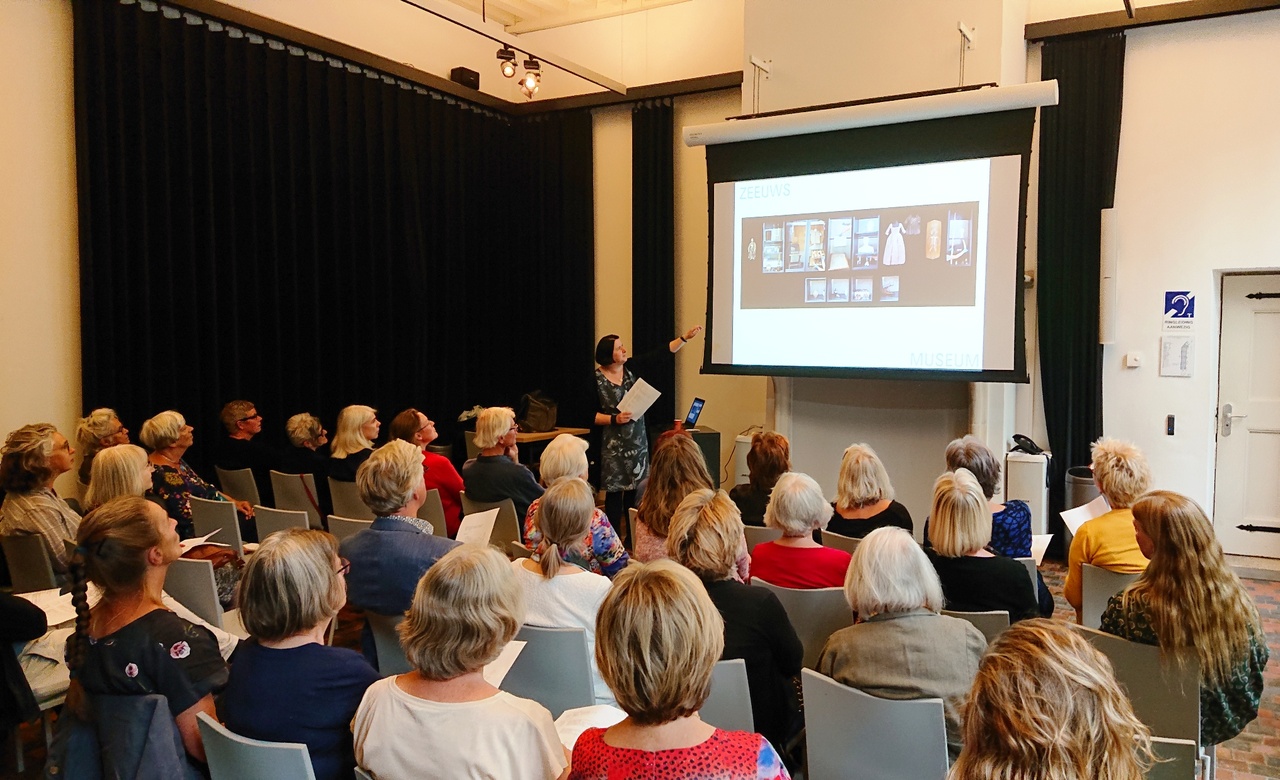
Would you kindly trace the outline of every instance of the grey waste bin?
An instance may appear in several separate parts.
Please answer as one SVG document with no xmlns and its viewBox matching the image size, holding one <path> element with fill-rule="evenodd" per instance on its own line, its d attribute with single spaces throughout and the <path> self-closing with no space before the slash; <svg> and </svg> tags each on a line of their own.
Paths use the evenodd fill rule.
<svg viewBox="0 0 1280 780">
<path fill-rule="evenodd" d="M 1071 509 L 1088 503 L 1100 495 L 1091 470 L 1087 465 L 1068 468 L 1066 476 L 1066 508 Z"/>
</svg>

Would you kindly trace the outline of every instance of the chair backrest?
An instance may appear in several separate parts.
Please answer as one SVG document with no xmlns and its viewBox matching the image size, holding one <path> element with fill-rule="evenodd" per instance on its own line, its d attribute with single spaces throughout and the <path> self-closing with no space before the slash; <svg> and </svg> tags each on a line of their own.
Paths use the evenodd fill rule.
<svg viewBox="0 0 1280 780">
<path fill-rule="evenodd" d="M 853 624 L 852 612 L 846 600 L 842 588 L 794 589 L 777 586 L 758 578 L 753 578 L 752 585 L 766 588 L 775 593 L 779 599 L 804 647 L 804 667 L 813 668 L 827 640 L 832 633 Z"/>
<path fill-rule="evenodd" d="M 527 642 L 499 687 L 514 695 L 537 701 L 549 710 L 553 718 L 558 718 L 565 710 L 594 704 L 592 673 L 585 631 L 580 628 L 550 628 L 524 625 L 515 638 Z"/>
<path fill-rule="evenodd" d="M 222 492 L 239 500 L 246 501 L 254 505 L 262 503 L 258 487 L 252 471 L 248 468 L 233 470 L 228 470 L 215 466 L 217 477 Z"/>
<path fill-rule="evenodd" d="M 375 519 L 375 514 L 363 501 L 360 497 L 356 483 L 336 480 L 329 476 L 328 481 L 330 490 L 334 514 L 344 517 L 371 520 Z"/>
<path fill-rule="evenodd" d="M 270 475 L 276 508 L 280 509 L 307 512 L 310 527 L 319 529 L 323 527 L 314 475 L 309 473 L 303 474 L 290 474 L 271 470 Z"/>
<path fill-rule="evenodd" d="M 17 534 L 0 536 L 0 540 L 11 577 L 14 594 L 50 589 L 58 587 L 50 556 L 43 537 L 38 535 Z"/>
<path fill-rule="evenodd" d="M 199 537 L 218 531 L 207 541 L 229 545 L 238 555 L 243 556 L 244 552 L 236 506 L 229 501 L 212 500 L 190 497 L 190 506 L 195 535 Z"/>
<path fill-rule="evenodd" d="M 531 558 L 533 553 L 531 549 L 518 542 L 513 541 L 508 543 L 508 548 L 507 553 L 509 557 L 513 559 L 524 558 Z"/>
<path fill-rule="evenodd" d="M 316 780 L 307 746 L 302 743 L 281 743 L 251 739 L 235 734 L 204 712 L 196 714 L 212 780 Z"/>
<path fill-rule="evenodd" d="M 743 525 L 746 544 L 749 552 L 753 551 L 756 546 L 763 543 L 771 542 L 781 537 L 782 533 L 780 529 Z"/>
<path fill-rule="evenodd" d="M 373 522 L 372 520 L 363 520 L 350 518 L 340 517 L 336 515 L 328 515 L 328 522 L 329 532 L 333 534 L 340 542 L 361 530 L 369 528 Z"/>
<path fill-rule="evenodd" d="M 223 628 L 223 610 L 219 602 L 212 563 L 207 560 L 195 560 L 180 558 L 169 565 L 164 585 L 164 591 L 205 621 L 219 628 Z"/>
<path fill-rule="evenodd" d="M 982 632 L 988 644 L 1010 627 L 1010 616 L 1008 611 L 1000 610 L 977 612 L 968 612 L 943 609 L 940 614 L 952 617 L 963 619 L 971 623 Z"/>
<path fill-rule="evenodd" d="M 358 766 L 355 769 L 355 776 L 356 780 L 374 780 L 373 776 L 366 770 Z"/>
<path fill-rule="evenodd" d="M 823 546 L 844 550 L 852 555 L 856 550 L 862 539 L 849 537 L 822 529 L 821 536 Z"/>
<path fill-rule="evenodd" d="M 1038 589 L 1039 583 L 1036 563 L 1034 558 L 1030 557 L 1019 557 L 1014 560 L 1020 561 L 1027 570 L 1031 581 L 1033 593 L 1036 593 L 1038 599 Z"/>
<path fill-rule="evenodd" d="M 479 457 L 480 449 L 475 442 L 475 431 L 467 431 L 463 433 L 466 447 L 467 461 Z"/>
<path fill-rule="evenodd" d="M 1132 642 L 1116 636 L 1075 624 L 1069 624 L 1110 660 L 1117 680 L 1128 695 L 1136 715 L 1150 730 L 1155 737 L 1192 740 L 1199 746 L 1200 730 L 1200 668 L 1198 662 L 1190 659 L 1184 668 L 1175 662 L 1162 663 L 1158 647 Z"/>
<path fill-rule="evenodd" d="M 260 541 L 265 539 L 273 533 L 290 528 L 308 529 L 309 525 L 308 513 L 304 511 L 275 509 L 268 507 L 257 505 L 254 510 L 254 519 Z"/>
<path fill-rule="evenodd" d="M 404 619 L 404 615 L 382 615 L 366 611 L 365 616 L 373 635 L 380 674 L 384 677 L 408 672 L 412 670 L 399 641 L 398 626 Z"/>
<path fill-rule="evenodd" d="M 943 780 L 948 769 L 943 703 L 941 699 L 893 700 L 877 698 L 808 669 L 802 672 L 808 759 L 808 779 L 813 780 L 834 780 L 856 776 L 862 778 L 911 778 L 915 780 Z"/>
<path fill-rule="evenodd" d="M 416 516 L 432 525 L 435 537 L 447 538 L 448 534 L 442 501 L 438 489 L 429 489 L 426 497 Z"/>
<path fill-rule="evenodd" d="M 722 730 L 755 732 L 755 726 L 744 659 L 732 659 L 717 662 L 713 670 L 710 694 L 699 713 L 703 721 Z"/>
<path fill-rule="evenodd" d="M 509 498 L 494 502 L 482 502 L 474 500 L 468 497 L 465 491 L 460 491 L 460 499 L 464 516 L 496 508 L 500 510 L 492 530 L 489 543 L 504 551 L 508 549 L 508 542 L 521 542 L 523 538 L 520 529 L 520 521 L 524 518 L 517 518 L 513 501 Z"/>
<path fill-rule="evenodd" d="M 1199 749 L 1194 740 L 1189 740 L 1154 737 L 1152 741 L 1152 746 L 1158 762 L 1149 769 L 1145 776 L 1149 780 L 1196 780 L 1200 775 L 1200 762 Z"/>
<path fill-rule="evenodd" d="M 1082 579 L 1081 624 L 1090 628 L 1100 628 L 1101 616 L 1106 610 L 1109 599 L 1138 579 L 1139 574 L 1123 574 L 1087 564 L 1082 564 L 1081 575 Z"/>
</svg>

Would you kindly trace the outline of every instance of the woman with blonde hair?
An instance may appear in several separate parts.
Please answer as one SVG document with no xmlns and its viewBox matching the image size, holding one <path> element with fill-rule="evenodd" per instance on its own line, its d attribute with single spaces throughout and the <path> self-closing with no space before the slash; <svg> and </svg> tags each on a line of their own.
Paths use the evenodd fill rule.
<svg viewBox="0 0 1280 780">
<path fill-rule="evenodd" d="M 146 452 L 141 447 L 130 444 L 122 444 L 101 451 L 94 462 L 88 487 L 84 497 L 86 510 L 91 511 L 114 498 L 124 496 L 141 496 L 151 487 L 153 471 Z"/>
<path fill-rule="evenodd" d="M 535 523 L 541 540 L 538 559 L 519 558 L 511 562 L 526 599 L 525 624 L 556 628 L 582 628 L 585 632 L 589 650 L 594 649 L 596 616 L 601 602 L 609 590 L 610 580 L 571 562 L 565 552 L 584 546 L 591 520 L 596 510 L 594 493 L 586 482 L 574 477 L 560 477 L 539 500 L 535 515 Z M 597 703 L 612 704 L 613 699 L 593 663 L 593 679 Z"/>
<path fill-rule="evenodd" d="M 713 776 L 722 780 L 785 780 L 789 775 L 769 741 L 756 733 L 722 731 L 702 721 L 698 713 L 710 693 L 712 672 L 723 646 L 722 618 L 696 578 L 687 570 L 668 560 L 631 566 L 617 577 L 598 614 L 595 656 L 598 667 L 627 717 L 613 727 L 586 729 L 574 745 L 571 778 L 586 780 L 632 777 L 660 777 L 666 780 L 699 780 Z"/>
<path fill-rule="evenodd" d="M 493 548 L 464 544 L 442 558 L 419 579 L 412 603 L 400 628 L 400 641 L 413 672 L 378 680 L 367 691 L 353 721 L 356 760 L 375 777 L 391 780 L 424 776 L 447 778 L 479 777 L 509 780 L 547 780 L 567 776 L 567 755 L 548 710 L 538 703 L 503 692 L 486 682 L 482 671 L 516 634 L 525 616 L 521 587 L 507 559 Z"/>
<path fill-rule="evenodd" d="M 942 474 L 936 481 L 930 515 L 928 556 L 939 576 L 948 610 L 975 612 L 998 610 L 1008 611 L 1011 622 L 1038 616 L 1039 610 L 1036 595 L 1026 569 L 1021 562 L 994 554 L 987 547 L 990 541 L 992 517 L 980 485 L 974 476 L 964 469 Z"/>
<path fill-rule="evenodd" d="M 1128 699 L 1115 680 L 1109 661 L 1065 623 L 1036 617 L 1013 626 L 993 641 L 980 663 L 964 714 L 964 747 L 948 776 L 949 780 L 1078 780 L 1082 778 L 1105 778 L 1109 780 L 1142 780 L 1154 760 L 1149 730 L 1136 718 Z"/>
<path fill-rule="evenodd" d="M 1201 674 L 1200 707 L 1202 744 L 1214 745 L 1236 736 L 1256 717 L 1264 686 L 1263 673 L 1269 659 L 1269 650 L 1256 606 L 1236 574 L 1229 568 L 1210 521 L 1195 501 L 1171 491 L 1151 491 L 1132 506 L 1137 542 L 1150 563 L 1136 582 L 1110 600 L 1102 618 L 1101 629 L 1131 641 L 1158 646 L 1166 663 L 1198 662 Z"/>
<path fill-rule="evenodd" d="M 328 476 L 339 481 L 354 482 L 358 468 L 371 454 L 381 426 L 374 408 L 364 405 L 351 405 L 342 409 L 339 414 L 335 434 L 330 444 Z"/>
<path fill-rule="evenodd" d="M 913 534 L 912 520 L 906 507 L 894 499 L 895 493 L 883 464 L 869 445 L 858 443 L 847 447 L 842 458 L 837 485 L 837 495 L 832 516 L 825 530 L 851 538 L 862 538 L 878 527 L 897 526 Z"/>
<path fill-rule="evenodd" d="M 269 535 L 248 560 L 240 585 L 240 616 L 252 639 L 239 648 L 220 707 L 226 726 L 239 735 L 253 739 L 306 744 L 316 780 L 350 778 L 355 764 L 350 728 L 351 720 L 367 688 L 380 676 L 356 651 L 325 645 L 329 626 L 346 600 L 345 575 L 347 564 L 338 557 L 338 540 L 324 531 L 293 528 Z"/>
<path fill-rule="evenodd" d="M 0 506 L 0 534 L 35 535 L 43 537 L 54 572 L 61 575 L 67 572 L 69 561 L 63 542 L 75 537 L 81 518 L 54 490 L 54 482 L 62 474 L 70 470 L 75 451 L 67 440 L 51 423 L 39 423 L 23 426 L 9 433 L 0 452 L 0 491 L 4 492 L 3 502 Z"/>
<path fill-rule="evenodd" d="M 816 481 L 807 475 L 788 471 L 778 479 L 765 513 L 765 525 L 782 531 L 782 537 L 774 541 L 758 544 L 752 551 L 752 576 L 774 585 L 797 589 L 841 587 L 850 564 L 850 554 L 843 550 L 823 546 L 812 538 L 817 530 L 826 526 L 830 518 L 830 506 Z"/>
<path fill-rule="evenodd" d="M 724 634 L 723 660 L 744 658 L 756 728 L 774 745 L 786 745 L 802 725 L 793 677 L 799 675 L 805 651 L 781 603 L 772 591 L 732 580 L 736 555 L 743 540 L 743 526 L 736 506 L 723 491 L 704 489 L 691 492 L 676 509 L 666 541 L 669 557 L 694 572 L 723 617 Z"/>
<path fill-rule="evenodd" d="M 630 557 L 609 520 L 602 511 L 594 506 L 589 525 L 581 544 L 557 546 L 562 560 L 597 574 L 612 578 L 629 563 Z M 540 458 L 540 474 L 542 485 L 548 486 L 563 478 L 576 478 L 586 483 L 589 465 L 587 458 L 587 440 L 568 434 L 560 434 L 547 445 Z M 542 533 L 536 521 L 536 515 L 542 499 L 538 498 L 531 503 L 524 520 L 523 532 L 526 543 L 534 552 L 535 560 L 544 554 Z"/>
<path fill-rule="evenodd" d="M 92 472 L 92 462 L 98 453 L 114 446 L 130 443 L 128 430 L 120 420 L 115 410 L 108 408 L 96 408 L 79 421 L 75 432 L 76 438 L 81 445 L 82 462 L 77 473 L 80 483 L 89 483 Z"/>
<path fill-rule="evenodd" d="M 791 470 L 789 441 L 781 434 L 770 431 L 762 431 L 753 435 L 746 460 L 749 473 L 749 483 L 736 485 L 729 492 L 730 498 L 738 505 L 745 525 L 765 526 L 764 516 L 774 487 L 782 475 Z"/>
</svg>

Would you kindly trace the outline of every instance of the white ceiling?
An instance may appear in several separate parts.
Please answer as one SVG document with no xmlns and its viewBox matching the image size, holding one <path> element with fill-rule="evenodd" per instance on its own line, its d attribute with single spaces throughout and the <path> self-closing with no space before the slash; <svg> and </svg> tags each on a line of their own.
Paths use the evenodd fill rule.
<svg viewBox="0 0 1280 780">
<path fill-rule="evenodd" d="M 685 0 L 449 0 L 454 4 L 502 24 L 508 33 L 517 34 L 549 29 L 628 14 L 689 1 Z"/>
</svg>

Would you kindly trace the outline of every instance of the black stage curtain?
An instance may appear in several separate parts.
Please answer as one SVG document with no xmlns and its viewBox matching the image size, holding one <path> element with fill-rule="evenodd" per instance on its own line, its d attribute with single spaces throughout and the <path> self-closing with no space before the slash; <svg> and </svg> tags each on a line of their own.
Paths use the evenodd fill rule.
<svg viewBox="0 0 1280 780">
<path fill-rule="evenodd" d="M 1065 469 L 1090 463 L 1089 445 L 1102 434 L 1102 348 L 1099 344 L 1100 210 L 1113 205 L 1122 105 L 1125 44 L 1123 32 L 1045 41 L 1042 56 L 1042 79 L 1058 79 L 1060 104 L 1043 109 L 1040 142 L 1038 260 L 1040 281 L 1038 304 L 1041 372 L 1049 446 L 1054 455 L 1050 476 L 1050 517 L 1055 518 L 1065 505 Z"/>
<path fill-rule="evenodd" d="M 673 108 L 669 100 L 638 102 L 632 110 L 633 193 L 632 222 L 632 326 L 634 351 L 660 350 L 676 336 L 675 306 L 674 157 L 674 135 Z M 646 364 L 644 379 L 662 394 L 647 414 L 647 420 L 651 427 L 668 427 L 675 416 L 675 365 L 673 359 L 656 359 Z"/>
<path fill-rule="evenodd" d="M 594 311 L 591 123 L 588 113 L 557 114 L 532 122 L 495 114 L 355 65 L 190 14 L 96 0 L 75 1 L 75 78 L 80 224 L 84 407 L 114 406 L 131 429 L 160 409 L 177 408 L 199 429 L 193 461 L 206 460 L 221 404 L 238 397 L 255 401 L 271 436 L 281 440 L 285 418 L 301 410 L 316 413 L 332 431 L 339 408 L 357 402 L 376 406 L 384 423 L 405 406 L 418 406 L 449 430 L 459 412 L 474 405 L 515 405 L 521 393 L 539 387 L 559 399 L 572 421 L 588 416 L 579 388 L 589 374 Z"/>
</svg>

